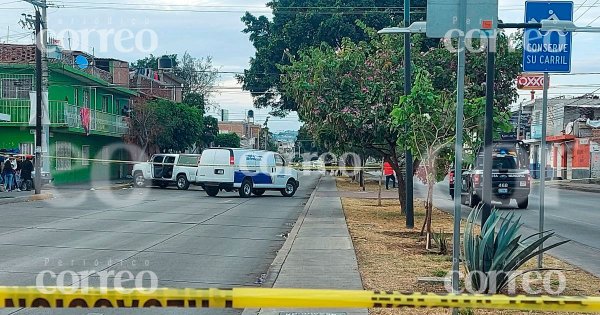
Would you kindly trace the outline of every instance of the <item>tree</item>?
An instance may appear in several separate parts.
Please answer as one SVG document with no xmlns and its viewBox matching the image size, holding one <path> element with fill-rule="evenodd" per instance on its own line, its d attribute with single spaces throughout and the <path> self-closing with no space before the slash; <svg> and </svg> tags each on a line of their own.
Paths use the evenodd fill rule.
<svg viewBox="0 0 600 315">
<path fill-rule="evenodd" d="M 189 53 L 185 52 L 180 62 L 180 66 L 175 69 L 175 74 L 184 80 L 183 91 L 184 98 L 191 93 L 202 95 L 206 101 L 208 100 L 213 91 L 213 87 L 219 76 L 218 69 L 213 66 L 212 61 L 212 57 L 210 56 L 198 58 L 192 57 Z"/>
<path fill-rule="evenodd" d="M 190 94 L 194 94 L 194 106 L 200 105 L 200 95 L 203 99 L 203 106 L 207 105 L 213 92 L 215 83 L 219 76 L 219 69 L 215 68 L 212 63 L 212 57 L 208 56 L 199 58 L 192 57 L 189 53 L 185 52 L 181 59 L 178 59 L 178 55 L 169 55 L 174 62 L 173 73 L 184 81 L 182 91 L 184 99 Z M 136 61 L 130 65 L 134 68 L 148 68 L 158 70 L 158 57 L 152 55 Z"/>
<path fill-rule="evenodd" d="M 318 156 L 328 151 L 327 149 L 319 145 L 318 140 L 313 137 L 310 132 L 306 126 L 302 126 L 299 130 L 296 140 L 298 146 L 301 151 L 307 154 L 314 154 Z"/>
<path fill-rule="evenodd" d="M 241 140 L 239 136 L 237 134 L 233 133 L 224 133 L 216 135 L 215 140 L 215 147 L 232 148 L 239 148 L 241 145 Z"/>
<path fill-rule="evenodd" d="M 193 147 L 200 141 L 203 131 L 203 118 L 202 113 L 199 109 L 190 107 L 184 104 L 176 103 L 164 100 L 160 100 L 150 103 L 155 110 L 162 128 L 161 133 L 157 136 L 156 143 L 160 148 L 162 152 L 181 152 Z"/>
<path fill-rule="evenodd" d="M 127 137 L 130 142 L 140 145 L 150 155 L 157 152 L 182 152 L 189 148 L 192 148 L 201 138 L 203 130 L 203 117 L 200 110 L 183 104 L 175 103 L 165 100 L 155 100 L 151 101 L 142 101 L 134 104 L 129 122 L 129 132 Z"/>
<path fill-rule="evenodd" d="M 246 26 L 245 31 L 256 50 L 256 54 L 250 61 L 250 66 L 239 79 L 245 90 L 253 92 L 255 106 L 259 108 L 272 107 L 275 113 L 282 115 L 289 111 L 297 111 L 299 104 L 285 94 L 281 94 L 283 86 L 280 80 L 280 65 L 289 65 L 293 59 L 299 57 L 301 50 L 320 46 L 323 42 L 332 47 L 339 47 L 345 37 L 355 42 L 368 41 L 370 36 L 364 29 L 356 24 L 357 19 L 363 21 L 365 25 L 377 29 L 389 26 L 397 26 L 402 19 L 402 13 L 396 0 L 349 0 L 345 1 L 327 0 L 280 0 L 266 3 L 273 11 L 273 20 L 263 16 L 257 17 L 247 12 L 242 20 Z M 412 0 L 414 7 L 425 7 L 426 0 Z M 419 20 L 424 15 L 418 14 L 412 17 Z"/>
<path fill-rule="evenodd" d="M 417 176 L 427 186 L 426 215 L 421 233 L 427 232 L 426 244 L 427 250 L 431 246 L 433 202 L 433 194 L 434 184 L 444 179 L 452 161 L 453 144 L 455 140 L 455 132 L 456 108 L 453 94 L 434 89 L 430 73 L 419 67 L 415 72 L 415 81 L 410 95 L 402 96 L 392 112 L 393 123 L 400 128 L 408 122 L 410 126 L 409 133 L 404 135 L 408 141 L 404 143 L 409 146 L 415 157 L 421 161 L 418 169 Z M 484 101 L 480 98 L 465 101 L 465 108 L 464 133 L 469 134 L 478 127 L 484 112 Z"/>
<path fill-rule="evenodd" d="M 495 107 L 500 109 L 500 113 L 507 112 L 509 106 L 517 100 L 518 96 L 515 80 L 521 72 L 522 52 L 522 36 L 509 36 L 502 30 L 497 34 L 495 89 Z M 445 48 L 452 46 L 457 47 L 456 40 L 448 41 L 443 39 L 435 46 L 431 48 L 430 41 L 422 35 L 413 35 L 410 40 L 418 50 L 414 55 L 413 61 L 417 67 L 428 69 L 430 73 L 433 86 L 436 90 L 443 90 L 451 93 L 456 90 L 456 78 L 457 54 Z M 473 49 L 466 54 L 465 98 L 470 99 L 485 97 L 486 67 L 486 55 L 483 50 L 475 53 L 474 49 L 480 47 L 480 41 L 476 38 L 472 43 Z"/>
<path fill-rule="evenodd" d="M 405 182 L 401 170 L 403 163 L 403 149 L 398 144 L 402 139 L 397 129 L 392 124 L 391 111 L 402 95 L 403 85 L 402 51 L 397 48 L 401 46 L 401 37 L 391 36 L 367 42 L 355 43 L 346 38 L 337 49 L 324 44 L 319 47 L 307 49 L 301 53 L 300 57 L 293 60 L 291 66 L 282 66 L 282 85 L 286 95 L 298 105 L 298 113 L 312 137 L 327 148 L 334 148 L 340 152 L 355 152 L 361 155 L 370 152 L 382 157 L 391 164 L 398 176 L 399 188 L 398 193 L 402 210 L 405 210 Z"/>
<path fill-rule="evenodd" d="M 203 135 L 201 138 L 201 142 L 198 146 L 202 149 L 209 148 L 214 142 L 216 137 L 219 133 L 218 120 L 211 116 L 204 116 L 204 122 Z"/>
<path fill-rule="evenodd" d="M 197 93 L 188 93 L 184 98 L 183 103 L 190 106 L 194 108 L 197 108 L 201 110 L 203 114 L 205 113 L 205 109 L 206 101 L 205 95 Z"/>
<path fill-rule="evenodd" d="M 147 100 L 140 98 L 136 98 L 132 104 L 130 116 L 128 120 L 129 126 L 128 133 L 125 137 L 127 142 L 135 144 L 141 147 L 147 156 L 149 156 L 159 151 L 156 145 L 156 138 L 162 130 L 162 128 L 155 110 L 152 106 L 150 106 Z"/>
</svg>

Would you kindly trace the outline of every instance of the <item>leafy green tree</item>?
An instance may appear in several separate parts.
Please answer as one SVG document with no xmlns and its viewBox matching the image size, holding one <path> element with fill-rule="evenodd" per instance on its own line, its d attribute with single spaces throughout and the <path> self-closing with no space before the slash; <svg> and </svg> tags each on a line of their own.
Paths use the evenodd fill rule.
<svg viewBox="0 0 600 315">
<path fill-rule="evenodd" d="M 192 107 L 200 109 L 203 113 L 204 115 L 205 111 L 206 100 L 204 96 L 204 95 L 197 93 L 188 93 L 184 98 L 183 103 Z"/>
<path fill-rule="evenodd" d="M 272 21 L 265 16 L 257 17 L 247 12 L 242 19 L 246 26 L 245 31 L 256 50 L 256 54 L 250 61 L 250 66 L 239 79 L 245 89 L 253 93 L 255 106 L 259 108 L 272 107 L 275 113 L 284 114 L 289 111 L 296 111 L 299 105 L 284 93 L 280 94 L 283 88 L 280 78 L 280 65 L 289 65 L 293 59 L 299 57 L 301 50 L 320 46 L 323 42 L 332 47 L 339 47 L 345 37 L 356 42 L 369 40 L 370 36 L 363 28 L 356 24 L 357 19 L 372 28 L 378 29 L 389 26 L 397 26 L 402 20 L 401 4 L 395 0 L 280 0 L 266 3 L 273 11 Z M 412 5 L 422 10 L 425 6 L 426 0 L 413 0 Z M 424 18 L 423 14 L 412 15 L 415 20 Z"/>
<path fill-rule="evenodd" d="M 201 143 L 198 145 L 203 149 L 210 147 L 214 142 L 216 137 L 219 133 L 218 120 L 211 116 L 204 116 L 204 122 L 203 135 L 201 138 Z"/>
<path fill-rule="evenodd" d="M 426 215 L 421 233 L 427 232 L 426 247 L 430 249 L 432 232 L 433 194 L 434 184 L 444 179 L 450 166 L 455 138 L 456 107 L 453 95 L 443 90 L 434 89 L 430 73 L 419 67 L 415 72 L 415 81 L 410 95 L 402 96 L 392 112 L 393 123 L 400 128 L 408 122 L 410 126 L 409 133 L 404 135 L 406 143 L 420 163 L 416 176 L 427 186 Z M 464 110 L 465 118 L 463 131 L 468 135 L 478 128 L 479 122 L 484 112 L 484 101 L 481 97 L 473 100 L 466 100 Z"/>
<path fill-rule="evenodd" d="M 313 153 L 317 155 L 320 155 L 328 151 L 327 149 L 319 145 L 316 139 L 311 135 L 310 130 L 305 126 L 303 126 L 299 129 L 296 141 L 299 148 L 302 152 L 307 153 Z"/>
<path fill-rule="evenodd" d="M 233 133 L 223 133 L 216 135 L 214 142 L 215 143 L 215 147 L 232 148 L 239 148 L 241 145 L 241 140 L 239 136 L 237 134 Z"/>
<path fill-rule="evenodd" d="M 348 39 L 343 40 L 338 49 L 325 45 L 303 51 L 299 58 L 293 59 L 291 66 L 282 66 L 282 82 L 286 96 L 298 104 L 298 113 L 306 128 L 318 143 L 328 148 L 333 148 L 339 152 L 374 153 L 390 163 L 398 175 L 399 187 L 399 199 L 402 209 L 405 210 L 405 181 L 401 170 L 403 159 L 402 137 L 392 122 L 391 112 L 394 104 L 398 103 L 403 93 L 402 63 L 401 38 L 397 36 L 390 36 L 367 42 L 355 43 Z"/>
<path fill-rule="evenodd" d="M 203 128 L 203 118 L 202 113 L 199 109 L 188 106 L 184 104 L 176 103 L 164 100 L 159 100 L 150 103 L 150 106 L 155 112 L 161 127 L 161 131 L 156 138 L 156 143 L 162 152 L 182 152 L 195 146 L 202 136 Z"/>
</svg>

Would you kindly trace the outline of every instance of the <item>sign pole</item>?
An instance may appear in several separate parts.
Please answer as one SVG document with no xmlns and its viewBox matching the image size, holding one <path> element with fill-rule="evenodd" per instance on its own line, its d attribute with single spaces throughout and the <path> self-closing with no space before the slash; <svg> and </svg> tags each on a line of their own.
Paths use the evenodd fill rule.
<svg viewBox="0 0 600 315">
<path fill-rule="evenodd" d="M 462 194 L 462 173 L 463 151 L 464 106 L 464 96 L 465 90 L 464 86 L 465 80 L 465 64 L 466 60 L 465 41 L 466 17 L 467 7 L 466 0 L 459 0 L 459 17 L 460 33 L 458 39 L 458 58 L 457 81 L 457 94 L 456 125 L 455 130 L 456 134 L 455 151 L 455 174 L 454 209 L 453 244 L 452 283 L 453 293 L 459 293 L 460 246 L 460 230 L 462 210 L 461 196 Z M 458 309 L 453 309 L 453 314 L 458 314 Z"/>
<path fill-rule="evenodd" d="M 547 156 L 546 147 L 547 143 L 546 139 L 547 131 L 547 123 L 548 101 L 549 77 L 548 72 L 544 72 L 544 86 L 543 93 L 542 116 L 542 134 L 540 152 L 541 152 L 540 167 L 541 171 L 539 197 L 540 198 L 539 205 L 539 238 L 543 238 L 544 224 L 545 199 L 544 194 L 545 190 L 546 170 L 546 164 Z M 541 251 L 538 257 L 538 268 L 542 268 L 543 264 L 543 254 Z M 543 248 L 543 244 L 540 244 L 540 252 Z"/>
<path fill-rule="evenodd" d="M 486 95 L 485 118 L 484 138 L 483 183 L 483 189 L 482 193 L 483 205 L 481 220 L 481 227 L 485 224 L 491 214 L 492 206 L 492 166 L 493 154 L 492 155 L 493 140 L 494 91 L 495 71 L 495 45 L 496 43 L 493 37 L 495 34 L 491 33 L 490 37 L 488 37 L 487 50 L 487 61 L 486 72 L 487 76 L 486 81 Z"/>
<path fill-rule="evenodd" d="M 405 211 L 406 217 L 406 227 L 410 229 L 414 229 L 414 221 L 413 178 L 414 171 L 413 162 L 413 158 L 412 151 L 408 145 L 405 152 L 405 161 L 406 177 L 405 182 L 406 207 Z M 412 89 L 411 84 L 412 84 L 411 69 L 411 64 L 410 33 L 406 33 L 404 36 L 404 61 L 405 65 L 404 70 L 404 77 L 405 81 L 404 88 L 404 94 L 409 95 Z M 404 0 L 404 26 L 408 28 L 410 25 L 410 0 Z M 405 129 L 406 134 L 409 134 L 410 130 L 410 126 L 407 122 Z"/>
</svg>

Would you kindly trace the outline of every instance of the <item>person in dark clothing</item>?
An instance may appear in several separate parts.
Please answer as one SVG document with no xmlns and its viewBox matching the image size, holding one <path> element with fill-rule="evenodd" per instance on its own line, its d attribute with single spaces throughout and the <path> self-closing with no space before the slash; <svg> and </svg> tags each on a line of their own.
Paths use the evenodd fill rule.
<svg viewBox="0 0 600 315">
<path fill-rule="evenodd" d="M 33 185 L 32 173 L 34 169 L 34 166 L 31 160 L 28 156 L 24 162 L 22 162 L 21 174 L 21 178 L 23 182 L 23 187 L 28 191 L 30 191 Z"/>
<path fill-rule="evenodd" d="M 4 168 L 2 174 L 4 179 L 5 191 L 9 192 L 12 191 L 14 180 L 15 170 L 14 172 L 13 166 L 10 160 L 11 159 L 6 159 L 5 163 L 4 164 Z"/>
</svg>

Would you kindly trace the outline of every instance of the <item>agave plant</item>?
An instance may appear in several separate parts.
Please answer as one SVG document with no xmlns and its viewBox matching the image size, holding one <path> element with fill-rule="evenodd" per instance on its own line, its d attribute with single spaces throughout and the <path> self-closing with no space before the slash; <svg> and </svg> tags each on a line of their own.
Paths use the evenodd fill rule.
<svg viewBox="0 0 600 315">
<path fill-rule="evenodd" d="M 468 218 L 463 238 L 463 252 L 465 265 L 472 288 L 480 293 L 493 294 L 500 292 L 510 283 L 512 277 L 521 266 L 539 254 L 561 245 L 569 241 L 557 242 L 540 250 L 539 246 L 553 236 L 554 232 L 537 233 L 524 238 L 520 235 L 519 230 L 522 225 L 519 217 L 515 219 L 515 213 L 501 217 L 497 210 L 493 210 L 489 218 L 481 229 L 481 233 L 477 235 L 474 229 L 482 209 L 480 205 L 472 211 Z M 535 271 L 540 269 L 534 269 L 527 272 Z"/>
</svg>

